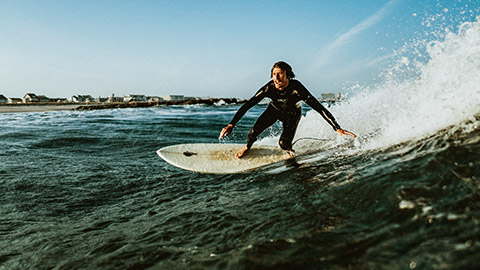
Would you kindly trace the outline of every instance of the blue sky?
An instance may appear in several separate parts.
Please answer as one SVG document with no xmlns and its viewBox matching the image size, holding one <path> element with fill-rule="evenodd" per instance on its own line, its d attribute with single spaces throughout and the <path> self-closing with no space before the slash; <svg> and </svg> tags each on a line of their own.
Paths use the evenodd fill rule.
<svg viewBox="0 0 480 270">
<path fill-rule="evenodd" d="M 354 82 L 369 83 L 391 62 L 393 52 L 415 38 L 425 38 L 436 27 L 456 26 L 459 22 L 472 21 L 480 14 L 478 0 L 382 0 L 348 1 L 341 0 L 295 1 L 142 1 L 97 1 L 0 0 L 0 93 L 8 97 L 20 97 L 29 92 L 55 97 L 69 97 L 76 94 L 89 94 L 95 97 L 100 96 L 135 94 L 157 95 L 180 94 L 191 96 L 234 97 L 249 97 L 269 79 L 270 68 L 275 61 L 284 60 L 291 64 L 298 78 L 315 94 L 340 90 L 344 85 Z"/>
</svg>

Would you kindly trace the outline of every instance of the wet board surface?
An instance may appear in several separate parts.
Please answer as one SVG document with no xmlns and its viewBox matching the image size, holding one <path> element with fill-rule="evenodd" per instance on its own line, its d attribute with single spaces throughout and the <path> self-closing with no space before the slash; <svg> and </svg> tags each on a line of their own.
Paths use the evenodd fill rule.
<svg viewBox="0 0 480 270">
<path fill-rule="evenodd" d="M 245 156 L 240 159 L 235 158 L 235 154 L 245 146 L 244 144 L 180 144 L 165 147 L 157 150 L 157 154 L 167 162 L 177 167 L 187 170 L 204 173 L 220 174 L 237 173 L 251 170 L 281 161 L 291 158 L 285 151 L 276 146 L 270 146 L 254 145 Z"/>
</svg>

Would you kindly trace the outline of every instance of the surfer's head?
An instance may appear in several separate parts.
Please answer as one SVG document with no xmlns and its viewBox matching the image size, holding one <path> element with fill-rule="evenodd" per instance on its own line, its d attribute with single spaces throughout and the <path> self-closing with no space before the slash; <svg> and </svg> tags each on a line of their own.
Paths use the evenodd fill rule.
<svg viewBox="0 0 480 270">
<path fill-rule="evenodd" d="M 276 62 L 272 68 L 271 72 L 271 76 L 275 85 L 275 88 L 282 90 L 286 88 L 288 86 L 290 78 L 294 78 L 295 76 L 292 70 L 291 66 L 284 62 Z"/>
<path fill-rule="evenodd" d="M 282 61 L 278 61 L 280 62 L 275 63 L 272 68 L 271 71 L 271 77 L 273 77 L 273 72 L 275 68 L 278 68 L 286 72 L 287 78 L 290 79 L 295 78 L 295 74 L 293 73 L 292 68 L 288 63 Z"/>
</svg>

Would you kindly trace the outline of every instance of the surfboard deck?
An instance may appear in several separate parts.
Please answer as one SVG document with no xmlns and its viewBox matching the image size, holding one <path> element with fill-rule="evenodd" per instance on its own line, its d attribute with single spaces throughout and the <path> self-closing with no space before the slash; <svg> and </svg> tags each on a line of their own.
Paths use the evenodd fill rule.
<svg viewBox="0 0 480 270">
<path fill-rule="evenodd" d="M 199 144 L 183 144 L 168 146 L 157 150 L 158 155 L 167 162 L 177 167 L 187 170 L 203 173 L 220 174 L 238 173 L 248 171 L 291 158 L 285 151 L 276 146 L 269 146 L 255 145 L 249 150 L 245 156 L 240 159 L 235 158 L 235 153 L 244 147 L 244 144 Z"/>
</svg>

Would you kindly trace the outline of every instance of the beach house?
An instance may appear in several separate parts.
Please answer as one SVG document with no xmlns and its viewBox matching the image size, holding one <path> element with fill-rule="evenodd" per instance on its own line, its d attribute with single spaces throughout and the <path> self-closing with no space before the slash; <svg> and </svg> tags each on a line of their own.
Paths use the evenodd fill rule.
<svg viewBox="0 0 480 270">
<path fill-rule="evenodd" d="M 147 102 L 147 97 L 144 95 L 128 95 L 124 97 L 124 102 Z"/>
<path fill-rule="evenodd" d="M 49 98 L 50 102 L 61 103 L 66 103 L 69 101 L 65 98 Z"/>
<path fill-rule="evenodd" d="M 93 102 L 94 100 L 94 98 L 90 95 L 75 95 L 71 97 L 70 101 L 73 102 L 79 103 L 88 102 Z"/>
<path fill-rule="evenodd" d="M 8 98 L 8 103 L 13 104 L 19 104 L 23 103 L 23 100 L 20 98 Z"/>
<path fill-rule="evenodd" d="M 327 102 L 332 102 L 336 101 L 336 95 L 333 93 L 322 93 L 321 96 L 320 101 Z"/>
<path fill-rule="evenodd" d="M 37 95 L 33 93 L 28 93 L 24 95 L 23 100 L 24 103 L 38 103 L 39 101 L 39 99 Z"/>
<path fill-rule="evenodd" d="M 124 102 L 124 97 L 118 97 L 113 94 L 111 94 L 113 95 L 107 98 L 107 102 L 112 103 Z"/>
<path fill-rule="evenodd" d="M 8 103 L 8 100 L 4 95 L 0 95 L 0 103 Z"/>
<path fill-rule="evenodd" d="M 158 102 L 163 101 L 163 98 L 156 96 L 147 96 L 148 103 L 149 102 Z"/>
<path fill-rule="evenodd" d="M 38 102 L 42 103 L 46 103 L 51 102 L 51 99 L 47 97 L 44 95 L 37 95 L 38 98 Z"/>
</svg>

